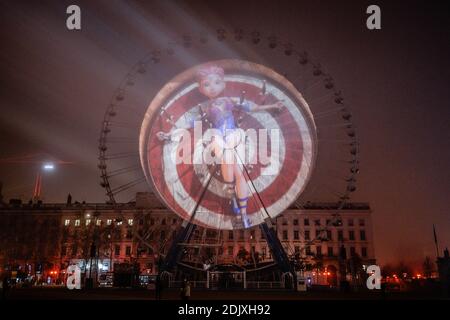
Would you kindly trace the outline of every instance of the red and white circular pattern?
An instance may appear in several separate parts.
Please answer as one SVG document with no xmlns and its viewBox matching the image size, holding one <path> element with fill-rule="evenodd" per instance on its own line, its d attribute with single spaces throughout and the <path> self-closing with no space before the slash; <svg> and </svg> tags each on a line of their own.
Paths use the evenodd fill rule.
<svg viewBox="0 0 450 320">
<path fill-rule="evenodd" d="M 315 126 L 309 107 L 299 92 L 283 77 L 267 67 L 239 60 L 222 60 L 212 62 L 224 68 L 226 85 L 224 96 L 238 100 L 245 90 L 245 99 L 258 104 L 268 104 L 282 100 L 284 105 L 280 112 L 265 111 L 253 112 L 236 111 L 234 115 L 242 130 L 253 129 L 264 134 L 260 129 L 267 129 L 268 156 L 272 159 L 268 165 L 262 165 L 260 161 L 249 163 L 249 159 L 259 159 L 260 136 L 248 138 L 246 143 L 247 157 L 242 160 L 248 174 L 247 185 L 250 192 L 247 210 L 247 215 L 251 227 L 260 224 L 269 216 L 273 218 L 288 208 L 298 197 L 305 188 L 313 167 L 316 150 Z M 201 164 L 175 163 L 173 155 L 180 151 L 180 142 L 161 142 L 155 134 L 160 131 L 172 132 L 177 128 L 186 128 L 191 134 L 191 142 L 193 157 L 202 157 L 200 144 L 202 140 L 195 140 L 194 129 L 190 128 L 190 121 L 199 104 L 205 102 L 206 98 L 200 94 L 195 79 L 196 66 L 182 73 L 170 81 L 158 94 L 149 106 L 141 128 L 140 141 L 141 163 L 148 182 L 168 207 L 184 219 L 200 225 L 218 229 L 232 229 L 242 227 L 235 223 L 236 217 L 232 210 L 230 195 L 224 191 L 225 187 L 219 169 L 213 165 Z M 266 96 L 261 95 L 262 79 L 266 80 Z M 269 148 L 278 141 L 278 150 Z M 203 132 L 209 129 L 203 125 Z M 278 159 L 279 166 L 273 166 Z M 208 188 L 204 190 L 209 180 Z"/>
</svg>

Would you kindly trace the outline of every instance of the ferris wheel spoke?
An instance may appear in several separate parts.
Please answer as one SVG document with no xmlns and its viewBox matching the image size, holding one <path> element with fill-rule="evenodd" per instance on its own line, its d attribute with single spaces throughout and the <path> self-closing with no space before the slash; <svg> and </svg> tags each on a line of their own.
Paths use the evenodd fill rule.
<svg viewBox="0 0 450 320">
<path fill-rule="evenodd" d="M 333 93 L 331 92 L 327 92 L 326 94 L 322 95 L 317 98 L 313 99 L 309 99 L 309 105 L 314 106 L 316 107 L 321 105 L 327 102 L 331 102 L 328 100 Z"/>
<path fill-rule="evenodd" d="M 346 193 L 343 193 L 338 190 L 337 190 L 333 188 L 328 185 L 324 185 L 325 190 L 326 190 L 331 194 L 334 196 L 336 196 L 340 198 L 345 197 Z"/>
<path fill-rule="evenodd" d="M 335 116 L 335 114 L 336 114 L 343 111 L 344 108 L 342 107 L 334 107 L 336 108 L 331 108 L 327 110 L 320 112 L 316 112 L 314 116 L 314 119 L 319 119 L 321 118 Z"/>
<path fill-rule="evenodd" d="M 107 155 L 106 155 L 102 158 L 105 160 L 111 160 L 127 158 L 139 157 L 139 152 L 120 152 L 122 153 L 118 153 Z"/>
<path fill-rule="evenodd" d="M 109 174 L 105 177 L 110 178 L 120 175 L 132 172 L 137 171 L 140 169 L 140 165 L 138 164 L 139 165 L 135 165 L 127 167 L 114 170 L 109 172 Z"/>
<path fill-rule="evenodd" d="M 132 116 L 138 118 L 140 121 L 145 113 L 145 111 L 144 110 L 140 110 L 127 104 L 120 104 L 122 105 L 118 105 L 115 107 L 115 111 L 122 111 L 122 109 L 125 109 L 133 112 L 127 112 L 126 115 L 128 116 Z"/>
<path fill-rule="evenodd" d="M 323 82 L 320 80 L 315 80 L 310 84 L 305 86 L 304 90 L 305 92 L 309 91 L 309 92 L 314 89 L 318 87 L 317 86 L 321 84 Z"/>
<path fill-rule="evenodd" d="M 113 189 L 111 189 L 111 192 L 115 195 L 116 195 L 129 189 L 132 187 L 142 183 L 146 181 L 145 177 L 142 177 L 127 183 L 119 186 Z"/>
<path fill-rule="evenodd" d="M 109 121 L 109 124 L 116 127 L 133 128 L 137 129 L 136 128 L 136 123 L 127 122 L 121 121 Z"/>
<path fill-rule="evenodd" d="M 355 141 L 354 140 L 346 139 L 340 139 L 322 138 L 318 138 L 318 141 L 321 142 L 330 142 L 337 143 L 345 145 L 353 145 L 351 144 Z"/>
<path fill-rule="evenodd" d="M 113 143 L 123 143 L 132 142 L 136 143 L 136 138 L 128 137 L 109 137 L 105 140 L 108 142 Z"/>
</svg>

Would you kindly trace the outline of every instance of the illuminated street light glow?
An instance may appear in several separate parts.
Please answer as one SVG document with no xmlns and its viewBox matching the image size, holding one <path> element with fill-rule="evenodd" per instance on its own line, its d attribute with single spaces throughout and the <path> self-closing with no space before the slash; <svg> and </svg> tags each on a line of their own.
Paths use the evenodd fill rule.
<svg viewBox="0 0 450 320">
<path fill-rule="evenodd" d="M 46 163 L 45 165 L 44 163 L 43 169 L 49 171 L 54 169 L 54 164 L 50 163 Z"/>
</svg>

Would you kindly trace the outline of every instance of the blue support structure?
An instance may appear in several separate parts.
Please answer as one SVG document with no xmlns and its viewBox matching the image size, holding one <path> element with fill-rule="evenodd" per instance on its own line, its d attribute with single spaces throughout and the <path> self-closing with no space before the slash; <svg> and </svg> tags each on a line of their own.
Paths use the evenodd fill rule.
<svg viewBox="0 0 450 320">
<path fill-rule="evenodd" d="M 171 245 L 162 265 L 162 271 L 172 271 L 175 267 L 179 260 L 181 259 L 183 247 L 180 244 L 189 242 L 192 234 L 196 227 L 196 225 L 187 221 L 185 226 L 183 222 L 182 228 L 177 234 Z"/>
<path fill-rule="evenodd" d="M 282 273 L 289 272 L 295 275 L 295 273 L 287 255 L 278 237 L 276 232 L 269 221 L 269 223 L 264 222 L 260 226 L 261 231 L 263 233 L 268 244 L 274 260 L 279 266 Z"/>
</svg>

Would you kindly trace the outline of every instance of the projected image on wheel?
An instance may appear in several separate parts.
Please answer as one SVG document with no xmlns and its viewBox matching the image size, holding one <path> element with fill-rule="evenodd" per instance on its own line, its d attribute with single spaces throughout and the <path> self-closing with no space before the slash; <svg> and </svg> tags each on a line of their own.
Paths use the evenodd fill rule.
<svg viewBox="0 0 450 320">
<path fill-rule="evenodd" d="M 183 218 L 196 224 L 219 229 L 234 229 L 247 228 L 260 224 L 267 218 L 276 216 L 285 210 L 304 190 L 313 169 L 316 150 L 316 140 L 315 125 L 308 105 L 303 97 L 288 80 L 273 70 L 261 65 L 241 60 L 218 60 L 195 66 L 179 74 L 164 86 L 149 105 L 142 124 L 140 136 L 140 151 L 141 163 L 147 180 L 166 205 Z"/>
</svg>

